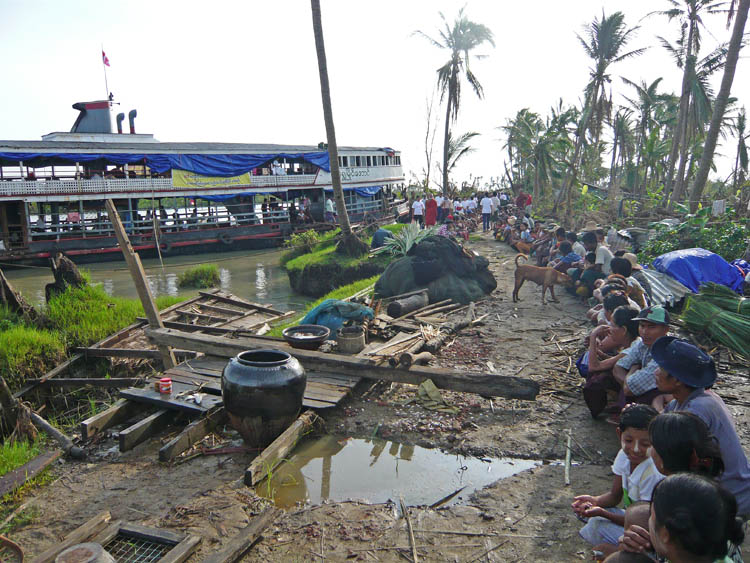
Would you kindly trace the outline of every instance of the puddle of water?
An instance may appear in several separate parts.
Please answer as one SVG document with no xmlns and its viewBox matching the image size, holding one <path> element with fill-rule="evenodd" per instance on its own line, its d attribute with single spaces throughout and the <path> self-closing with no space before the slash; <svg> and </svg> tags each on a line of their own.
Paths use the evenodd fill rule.
<svg viewBox="0 0 750 563">
<path fill-rule="evenodd" d="M 483 460 L 476 458 L 444 453 L 439 450 L 391 442 L 377 438 L 372 440 L 345 438 L 327 435 L 320 438 L 304 441 L 294 451 L 290 458 L 275 470 L 270 480 L 266 479 L 256 487 L 256 494 L 274 500 L 277 507 L 288 508 L 299 502 L 316 504 L 324 500 L 341 501 L 349 499 L 361 499 L 374 503 L 397 500 L 401 494 L 408 505 L 432 504 L 465 486 L 460 496 L 465 498 L 474 491 L 501 479 L 542 464 L 538 461 L 504 458 Z M 451 502 L 459 501 L 457 496 Z"/>
</svg>

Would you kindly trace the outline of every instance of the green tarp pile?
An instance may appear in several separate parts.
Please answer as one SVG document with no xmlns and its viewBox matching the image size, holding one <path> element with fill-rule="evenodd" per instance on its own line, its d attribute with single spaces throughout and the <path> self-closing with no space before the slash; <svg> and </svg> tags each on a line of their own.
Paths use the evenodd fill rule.
<svg viewBox="0 0 750 563">
<path fill-rule="evenodd" d="M 709 283 L 702 286 L 699 294 L 690 296 L 683 312 L 682 319 L 690 330 L 696 332 L 704 332 L 720 343 L 743 356 L 750 358 L 750 299 L 740 296 L 729 288 L 718 284 Z"/>
</svg>

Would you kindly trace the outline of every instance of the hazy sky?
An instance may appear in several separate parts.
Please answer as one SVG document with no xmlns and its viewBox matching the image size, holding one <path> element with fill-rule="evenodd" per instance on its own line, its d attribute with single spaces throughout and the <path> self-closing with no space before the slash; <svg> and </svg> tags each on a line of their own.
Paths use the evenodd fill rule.
<svg viewBox="0 0 750 563">
<path fill-rule="evenodd" d="M 316 144 L 325 138 L 309 2 L 304 0 L 192 2 L 166 1 L 0 0 L 0 64 L 4 86 L 0 90 L 0 138 L 34 140 L 51 131 L 69 131 L 77 114 L 71 103 L 104 98 L 105 92 L 100 50 L 103 45 L 111 63 L 107 77 L 122 111 L 138 108 L 137 133 L 152 133 L 161 141 L 205 141 Z M 628 93 L 620 75 L 637 82 L 663 76 L 662 90 L 679 91 L 681 74 L 655 37 L 676 38 L 677 24 L 657 15 L 642 20 L 650 11 L 667 8 L 666 0 L 539 0 L 533 3 L 504 0 L 471 0 L 465 8 L 469 17 L 492 28 L 497 47 L 481 49 L 488 58 L 472 63 L 472 69 L 485 87 L 485 99 L 480 101 L 465 87 L 456 132 L 479 131 L 478 151 L 467 158 L 454 177 L 459 182 L 472 174 L 486 179 L 502 174 L 503 154 L 498 127 L 524 106 L 545 114 L 560 98 L 569 103 L 578 101 L 588 78 L 589 63 L 574 33 L 604 12 L 624 11 L 628 25 L 642 25 L 631 47 L 651 47 L 646 54 L 611 67 L 613 92 Z M 322 0 L 323 20 L 337 137 L 341 145 L 388 146 L 401 150 L 405 174 L 423 169 L 426 102 L 433 92 L 437 69 L 448 55 L 412 33 L 418 29 L 435 36 L 441 10 L 450 21 L 464 1 L 380 0 Z M 704 52 L 729 38 L 724 16 L 708 16 Z M 741 103 L 750 98 L 750 63 L 741 57 L 732 93 Z M 734 140 L 717 149 L 732 156 L 719 165 L 725 176 L 733 166 Z M 435 157 L 442 153 L 442 126 L 435 142 Z M 717 91 L 722 73 L 713 80 Z"/>
</svg>

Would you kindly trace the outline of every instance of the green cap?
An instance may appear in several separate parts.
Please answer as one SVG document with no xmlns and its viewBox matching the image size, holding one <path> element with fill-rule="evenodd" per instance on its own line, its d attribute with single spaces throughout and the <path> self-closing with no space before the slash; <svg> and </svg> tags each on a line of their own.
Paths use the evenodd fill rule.
<svg viewBox="0 0 750 563">
<path fill-rule="evenodd" d="M 645 321 L 662 325 L 669 325 L 670 319 L 668 312 L 663 307 L 657 306 L 651 306 L 641 311 L 638 316 L 632 319 L 638 321 Z"/>
</svg>

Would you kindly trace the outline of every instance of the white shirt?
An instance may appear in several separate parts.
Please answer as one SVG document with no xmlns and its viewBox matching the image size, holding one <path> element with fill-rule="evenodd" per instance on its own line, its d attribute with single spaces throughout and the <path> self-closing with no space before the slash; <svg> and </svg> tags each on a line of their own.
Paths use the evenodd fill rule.
<svg viewBox="0 0 750 563">
<path fill-rule="evenodd" d="M 423 202 L 418 200 L 417 200 L 412 204 L 413 214 L 416 215 L 423 215 L 424 213 L 424 209 L 425 207 Z"/>
<path fill-rule="evenodd" d="M 653 459 L 649 456 L 642 462 L 631 472 L 631 464 L 622 448 L 618 453 L 612 466 L 613 473 L 622 477 L 622 484 L 624 495 L 625 507 L 633 502 L 644 501 L 651 501 L 652 494 L 655 487 L 664 477 L 657 469 L 654 464 Z"/>
<path fill-rule="evenodd" d="M 272 175 L 286 175 L 286 170 L 278 164 L 274 164 L 272 168 Z"/>
<path fill-rule="evenodd" d="M 573 252 L 574 252 L 583 258 L 585 258 L 586 252 L 585 247 L 578 241 L 576 241 L 573 245 Z"/>
<path fill-rule="evenodd" d="M 331 199 L 327 199 L 329 200 L 326 200 L 325 207 L 326 212 L 334 213 L 334 204 L 332 200 Z"/>
<path fill-rule="evenodd" d="M 598 245 L 596 251 L 596 259 L 595 264 L 601 264 L 601 271 L 606 275 L 610 275 L 611 272 L 610 263 L 613 257 L 614 257 L 612 253 L 606 246 L 602 245 Z"/>
<path fill-rule="evenodd" d="M 491 199 L 492 199 L 492 204 L 495 209 L 497 209 L 499 206 L 500 208 L 500 200 L 497 196 L 493 196 Z"/>
<path fill-rule="evenodd" d="M 462 208 L 462 202 L 458 200 L 454 200 L 453 205 L 454 205 L 454 209 L 459 210 Z"/>
<path fill-rule="evenodd" d="M 476 198 L 471 198 L 468 203 L 471 209 L 476 209 L 477 207 L 477 202 Z"/>
<path fill-rule="evenodd" d="M 484 197 L 480 202 L 482 210 L 482 214 L 491 214 L 492 212 L 492 199 L 488 198 L 489 197 Z"/>
<path fill-rule="evenodd" d="M 508 199 L 508 195 L 504 193 L 502 193 L 499 197 L 500 200 L 503 201 L 507 201 Z"/>
<path fill-rule="evenodd" d="M 442 196 L 438 195 L 435 199 L 436 203 L 437 203 L 438 207 L 442 206 L 444 199 Z"/>
</svg>

